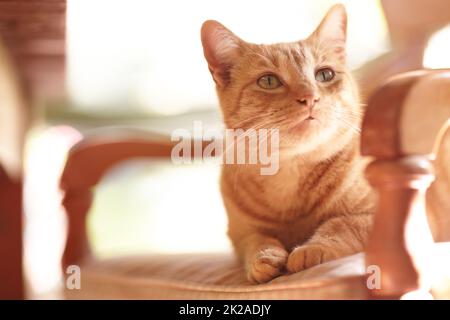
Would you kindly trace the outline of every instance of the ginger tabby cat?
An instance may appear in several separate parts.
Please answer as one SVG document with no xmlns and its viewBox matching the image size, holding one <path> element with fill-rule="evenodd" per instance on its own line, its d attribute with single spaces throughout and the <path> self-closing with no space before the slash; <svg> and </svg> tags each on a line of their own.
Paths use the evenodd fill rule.
<svg viewBox="0 0 450 320">
<path fill-rule="evenodd" d="M 250 281 L 258 283 L 267 282 L 286 271 L 293 273 L 333 259 L 363 251 L 370 230 L 375 201 L 375 196 L 364 178 L 363 173 L 366 163 L 359 154 L 359 133 L 363 109 L 359 101 L 357 87 L 346 66 L 345 48 L 347 16 L 343 5 L 332 7 L 316 30 L 306 39 L 298 42 L 261 45 L 245 42 L 216 21 L 205 21 L 201 31 L 204 53 L 215 82 L 226 128 L 278 128 L 280 133 L 279 170 L 275 175 L 261 175 L 257 165 L 250 166 L 224 165 L 221 180 L 221 188 L 229 220 L 229 235 L 238 255 L 244 264 Z"/>
</svg>

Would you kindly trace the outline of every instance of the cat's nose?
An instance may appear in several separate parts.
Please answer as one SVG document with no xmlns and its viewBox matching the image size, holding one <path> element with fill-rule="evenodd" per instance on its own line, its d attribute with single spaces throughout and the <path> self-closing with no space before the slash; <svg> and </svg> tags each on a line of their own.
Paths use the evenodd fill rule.
<svg viewBox="0 0 450 320">
<path fill-rule="evenodd" d="M 309 108 L 312 108 L 320 99 L 321 98 L 315 95 L 305 95 L 305 96 L 299 98 L 297 101 L 301 106 L 305 106 Z"/>
</svg>

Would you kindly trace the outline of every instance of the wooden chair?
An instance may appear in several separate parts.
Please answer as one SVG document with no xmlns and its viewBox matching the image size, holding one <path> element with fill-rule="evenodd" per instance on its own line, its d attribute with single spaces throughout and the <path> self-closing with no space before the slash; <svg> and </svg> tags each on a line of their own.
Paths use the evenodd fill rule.
<svg viewBox="0 0 450 320">
<path fill-rule="evenodd" d="M 436 298 L 450 298 L 450 243 L 434 243 L 428 226 L 424 203 L 425 193 L 434 178 L 433 157 L 449 125 L 450 111 L 450 70 L 429 71 L 423 70 L 397 76 L 378 89 L 371 98 L 364 119 L 361 138 L 362 154 L 373 159 L 366 172 L 368 180 L 379 193 L 378 207 L 370 240 L 364 253 L 329 262 L 295 274 L 282 276 L 267 284 L 251 285 L 246 282 L 242 268 L 231 255 L 157 255 L 145 257 L 126 257 L 103 260 L 96 259 L 91 252 L 86 230 L 86 216 L 92 203 L 93 189 L 112 166 L 133 158 L 169 158 L 174 144 L 167 139 L 146 137 L 142 135 L 131 138 L 129 132 L 126 138 L 111 138 L 110 134 L 86 138 L 71 149 L 61 180 L 64 197 L 63 204 L 69 220 L 67 243 L 62 262 L 64 269 L 73 264 L 81 267 L 81 290 L 66 290 L 66 298 L 109 299 L 290 299 L 357 299 L 400 298 L 420 292 L 424 298 L 431 291 Z M 377 269 L 381 278 L 376 277 Z"/>
<path fill-rule="evenodd" d="M 24 297 L 24 287 L 22 269 L 22 152 L 23 142 L 26 126 L 26 102 L 25 94 L 9 55 L 0 40 L 0 262 L 0 299 L 20 299 Z"/>
</svg>

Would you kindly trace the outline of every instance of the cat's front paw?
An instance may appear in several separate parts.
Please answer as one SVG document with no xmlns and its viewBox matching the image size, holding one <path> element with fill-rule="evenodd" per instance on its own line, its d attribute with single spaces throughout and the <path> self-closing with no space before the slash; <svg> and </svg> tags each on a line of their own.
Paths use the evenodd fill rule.
<svg viewBox="0 0 450 320">
<path fill-rule="evenodd" d="M 317 244 L 307 244 L 302 246 L 295 248 L 290 254 L 288 258 L 287 265 L 287 270 L 291 273 L 295 273 L 314 266 L 337 258 L 338 256 L 336 251 L 332 248 L 323 245 Z"/>
<path fill-rule="evenodd" d="M 251 260 L 247 268 L 247 276 L 248 280 L 254 283 L 264 283 L 269 281 L 278 276 L 282 273 L 285 268 L 288 256 L 288 252 L 284 249 L 275 247 L 275 248 L 264 248 L 257 252 Z"/>
</svg>

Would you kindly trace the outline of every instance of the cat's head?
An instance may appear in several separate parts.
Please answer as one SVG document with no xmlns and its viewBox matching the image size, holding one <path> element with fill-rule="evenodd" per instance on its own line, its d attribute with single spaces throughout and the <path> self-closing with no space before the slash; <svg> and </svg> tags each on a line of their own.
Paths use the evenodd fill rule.
<svg viewBox="0 0 450 320">
<path fill-rule="evenodd" d="M 216 86 L 226 126 L 230 128 L 278 128 L 280 132 L 280 147 L 294 149 L 301 153 L 309 152 L 332 141 L 336 146 L 349 140 L 359 128 L 360 108 L 357 102 L 357 90 L 353 80 L 347 69 L 345 48 L 347 17 L 343 5 L 335 5 L 329 11 L 319 26 L 307 39 L 296 42 L 265 45 L 252 44 L 242 40 L 216 21 L 207 21 L 202 25 L 201 35 L 205 56 Z"/>
</svg>

